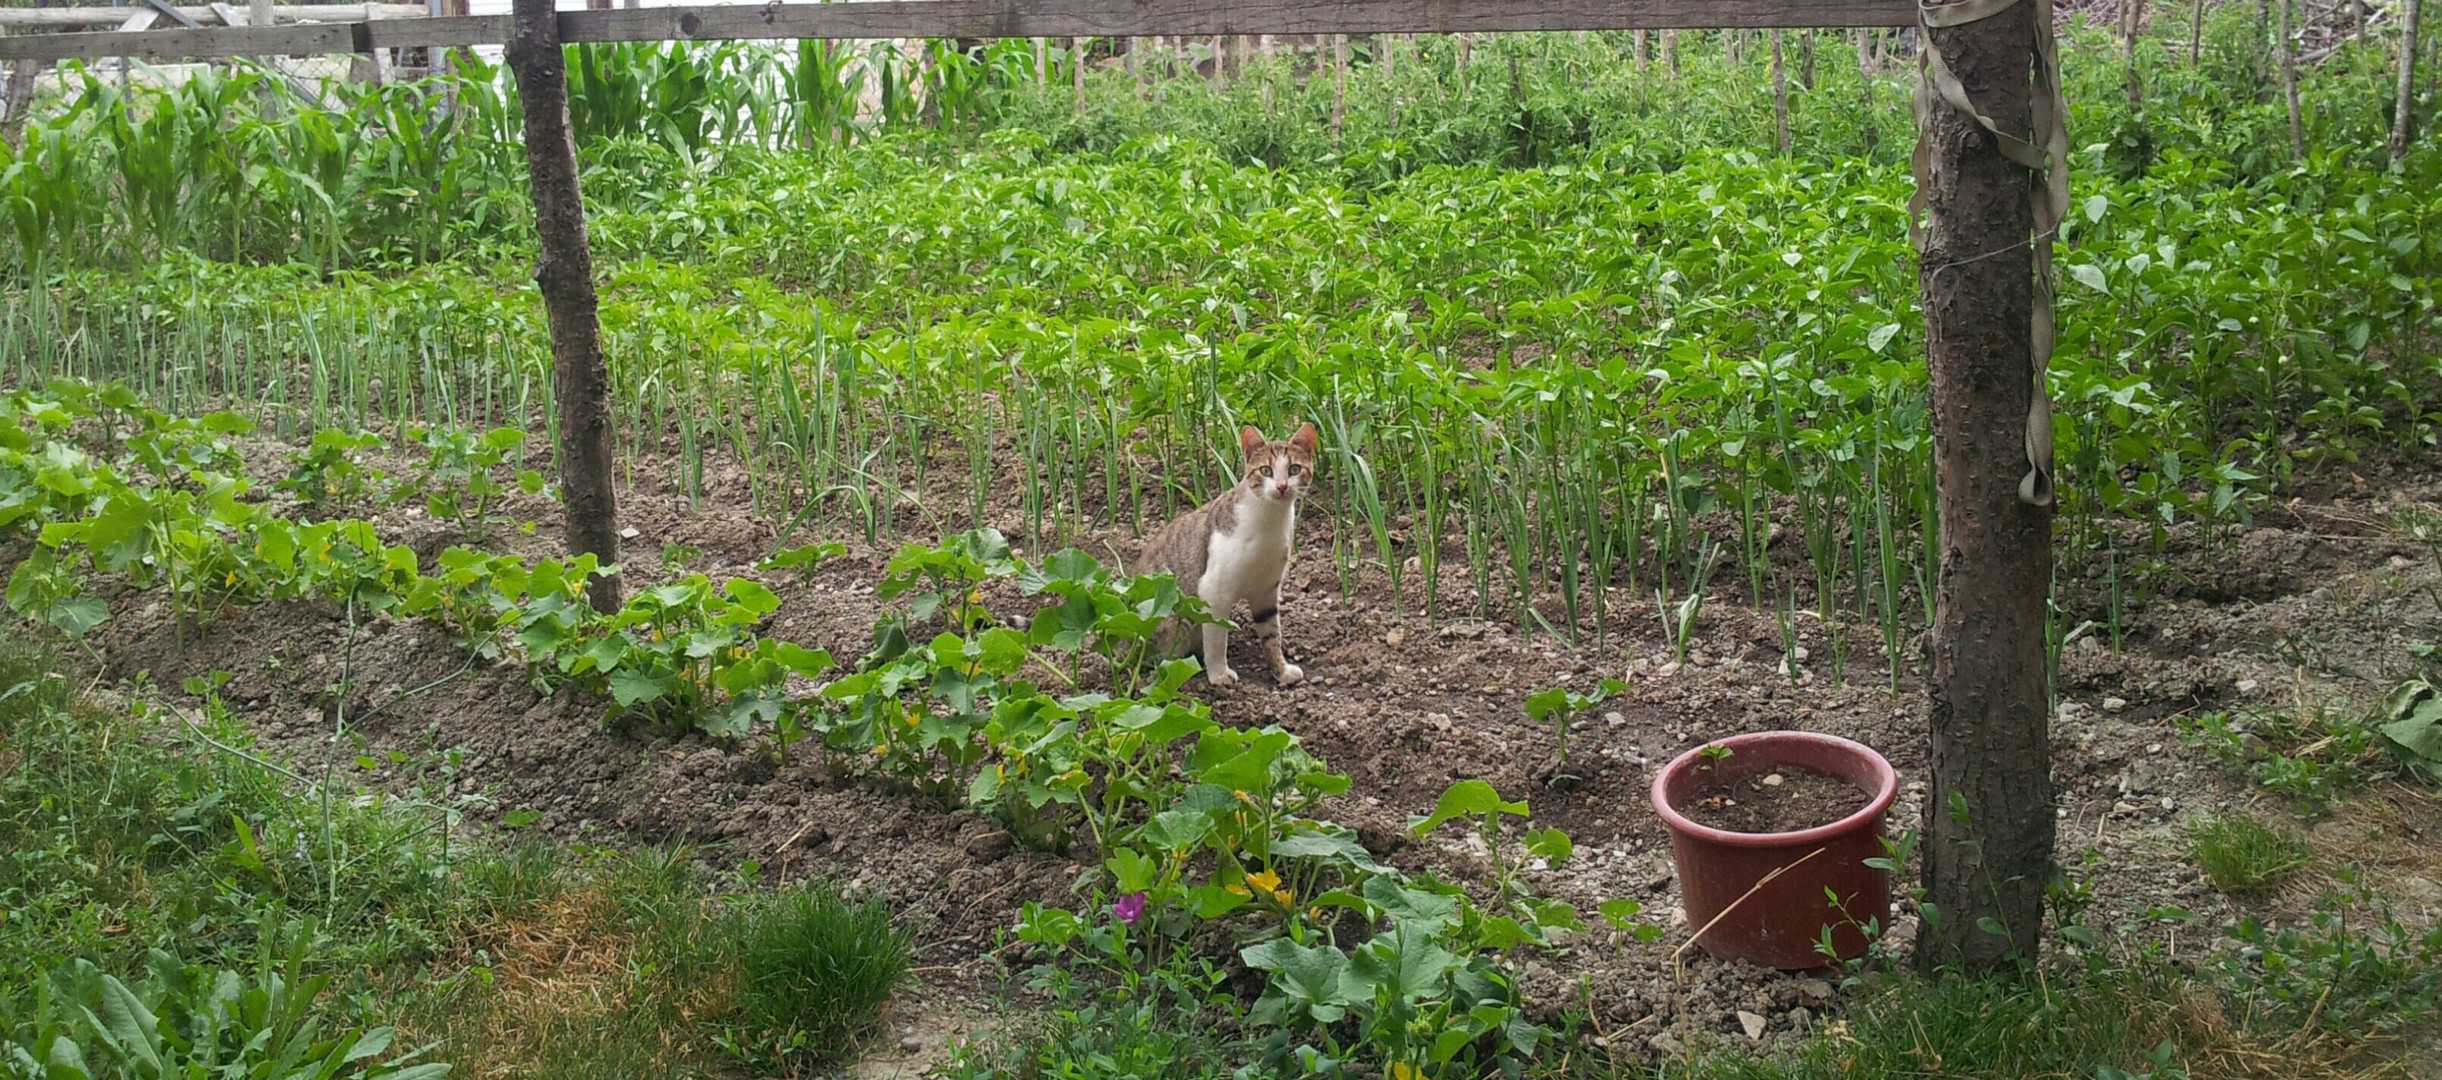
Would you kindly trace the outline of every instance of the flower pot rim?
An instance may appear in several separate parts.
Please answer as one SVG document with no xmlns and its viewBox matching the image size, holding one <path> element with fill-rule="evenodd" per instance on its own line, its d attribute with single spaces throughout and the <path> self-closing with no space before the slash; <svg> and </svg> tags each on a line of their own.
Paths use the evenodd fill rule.
<svg viewBox="0 0 2442 1080">
<path fill-rule="evenodd" d="M 1793 846 L 1831 839 L 1864 827 L 1881 816 L 1895 799 L 1898 785 L 1897 772 L 1883 755 L 1862 743 L 1829 734 L 1782 730 L 1742 734 L 1706 742 L 1679 755 L 1657 773 L 1650 787 L 1650 803 L 1670 830 L 1716 844 L 1737 847 L 1774 847 Z M 1760 744 L 1786 744 L 1794 742 L 1809 742 L 1830 746 L 1857 756 L 1868 762 L 1879 788 L 1865 806 L 1838 821 L 1799 831 L 1768 833 L 1733 832 L 1700 824 L 1679 813 L 1670 803 L 1667 792 L 1671 779 L 1693 769 L 1705 748 L 1728 745 L 1733 751 Z"/>
</svg>

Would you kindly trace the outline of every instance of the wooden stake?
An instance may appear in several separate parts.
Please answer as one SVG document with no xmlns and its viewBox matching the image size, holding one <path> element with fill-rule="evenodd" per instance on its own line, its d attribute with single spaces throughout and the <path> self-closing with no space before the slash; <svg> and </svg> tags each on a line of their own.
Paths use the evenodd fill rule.
<svg viewBox="0 0 2442 1080">
<path fill-rule="evenodd" d="M 1335 33 L 1331 38 L 1332 46 L 1333 86 L 1330 117 L 1330 131 L 1336 148 L 1341 137 L 1347 77 L 1348 35 Z"/>
<path fill-rule="evenodd" d="M 1048 38 L 1036 37 L 1032 42 L 1038 87 L 1047 87 L 1049 62 L 1048 53 Z"/>
<path fill-rule="evenodd" d="M 2292 32 L 2292 10 L 2294 0 L 2279 0 L 2280 15 L 2279 28 L 2283 88 L 2294 160 L 2303 160 L 2305 153 L 2296 68 L 2296 45 Z M 2133 65 L 2130 72 L 2132 100 L 2135 92 Z"/>
<path fill-rule="evenodd" d="M 1878 133 L 1875 121 L 1875 106 L 1873 92 L 1873 72 L 1867 48 L 1868 40 L 1871 30 L 1859 29 L 1855 34 L 1860 80 L 1860 99 L 1863 115 L 1863 131 L 1867 154 L 1871 155 L 1878 148 Z"/>
<path fill-rule="evenodd" d="M 1937 103 L 1921 132 L 1929 160 L 1919 187 L 1928 201 L 1920 269 L 1939 533 L 1936 615 L 1925 650 L 1925 680 L 1930 699 L 1930 779 L 1922 820 L 1924 885 L 1940 916 L 1921 925 L 1914 956 L 1926 972 L 1953 965 L 1971 974 L 2038 959 L 2055 835 L 2045 644 L 2052 565 L 2052 507 L 2022 502 L 2018 486 L 2028 470 L 2027 434 L 2033 386 L 2033 171 L 2005 156 L 1976 118 Z M 2031 130 L 2036 34 L 2047 33 L 2050 4 L 2022 2 L 1975 22 L 1933 29 L 1921 47 L 1937 47 L 1978 111 L 2003 133 Z"/>
<path fill-rule="evenodd" d="M 1086 53 L 1090 45 L 1090 39 L 1072 36 L 1069 40 L 1069 57 L 1074 113 L 1082 118 L 1086 111 L 1085 78 Z"/>
<path fill-rule="evenodd" d="M 1643 75 L 1648 69 L 1648 34 L 1646 30 L 1639 29 L 1633 32 L 1633 54 L 1636 71 Z"/>
<path fill-rule="evenodd" d="M 2395 165 L 2405 156 L 2414 134 L 2412 127 L 2414 96 L 2415 67 L 2419 48 L 2419 35 L 2422 0 L 2407 0 L 2397 82 L 2394 123 L 2389 142 L 2389 158 Z"/>
<path fill-rule="evenodd" d="M 2142 104 L 2142 91 L 2137 67 L 2136 48 L 2141 25 L 2144 0 L 2125 0 L 2125 10 L 2122 20 L 2123 52 L 2126 90 L 2132 112 L 2140 109 Z"/>
<path fill-rule="evenodd" d="M 15 60 L 9 66 L 5 104 L 0 106 L 0 138 L 13 150 L 19 146 L 25 120 L 30 104 L 34 84 L 44 66 L 40 62 L 32 60 Z"/>
<path fill-rule="evenodd" d="M 1800 84 L 1810 95 L 1816 88 L 1815 46 L 1816 31 L 1812 29 L 1800 30 Z"/>
<path fill-rule="evenodd" d="M 1782 36 L 1780 29 L 1771 29 L 1769 33 L 1770 73 L 1774 94 L 1776 152 L 1784 157 L 1790 152 L 1790 135 L 1788 117 L 1788 89 L 1783 57 Z"/>
<path fill-rule="evenodd" d="M 567 73 L 553 0 L 513 0 L 514 26 L 505 56 L 520 94 L 538 240 L 536 279 L 546 312 L 553 359 L 553 386 L 559 417 L 559 454 L 566 549 L 572 554 L 591 553 L 607 568 L 620 558 L 607 373 L 601 345 L 597 298 L 568 109 Z M 593 582 L 587 594 L 596 610 L 610 612 L 620 609 L 623 590 L 618 576 L 608 575 Z"/>
<path fill-rule="evenodd" d="M 1665 77 L 1675 77 L 1677 70 L 1675 46 L 1677 42 L 1678 31 L 1674 29 L 1663 29 L 1660 33 L 1661 66 Z"/>
<path fill-rule="evenodd" d="M 2192 69 L 2200 65 L 2202 33 L 2202 25 L 2205 9 L 2205 0 L 2195 0 L 2193 11 L 2190 58 L 2190 65 Z"/>
</svg>

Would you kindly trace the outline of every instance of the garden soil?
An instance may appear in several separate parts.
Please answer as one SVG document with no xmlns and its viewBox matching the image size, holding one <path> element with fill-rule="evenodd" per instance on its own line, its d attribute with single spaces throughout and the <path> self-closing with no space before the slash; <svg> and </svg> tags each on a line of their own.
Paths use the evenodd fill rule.
<svg viewBox="0 0 2442 1080">
<path fill-rule="evenodd" d="M 1683 1053 L 1702 1043 L 1780 1043 L 1807 1031 L 1842 994 L 1835 972 L 1772 972 L 1689 954 L 1680 980 L 1670 958 L 1687 937 L 1665 831 L 1647 802 L 1654 772 L 1675 755 L 1720 736 L 1782 728 L 1840 735 L 1880 749 L 1901 774 L 1894 834 L 1926 813 L 1927 715 L 1912 641 L 1893 680 L 1872 627 L 1795 614 L 1798 648 L 1785 653 L 1777 614 L 1747 603 L 1747 574 L 1732 562 L 1720 569 L 1683 659 L 1665 646 L 1649 596 L 1613 595 L 1608 633 L 1567 641 L 1496 611 L 1477 619 L 1459 536 L 1445 537 L 1444 618 L 1425 619 L 1412 571 L 1397 605 L 1378 567 L 1343 594 L 1322 514 L 1307 514 L 1281 605 L 1289 651 L 1309 680 L 1288 690 L 1272 685 L 1248 635 L 1232 642 L 1243 683 L 1208 695 L 1222 722 L 1283 725 L 1354 785 L 1324 808 L 1387 862 L 1482 883 L 1493 868 L 1480 838 L 1456 827 L 1417 839 L 1405 827 L 1454 779 L 1484 778 L 1577 841 L 1572 859 L 1523 871 L 1526 885 L 1590 913 L 1603 899 L 1634 898 L 1670 932 L 1655 944 L 1616 941 L 1606 928 L 1517 960 L 1538 1015 L 1586 1011 L 1597 1044 L 1631 1060 Z M 768 745 L 604 730 L 604 701 L 537 694 L 515 662 L 472 663 L 431 623 L 356 616 L 330 604 L 276 604 L 228 611 L 197 629 L 146 595 L 122 595 L 92 640 L 104 680 L 137 680 L 177 702 L 183 677 L 227 671 L 222 698 L 285 757 L 377 786 L 445 783 L 448 795 L 479 795 L 478 826 L 601 843 L 689 843 L 709 865 L 759 864 L 770 878 L 819 878 L 899 906 L 921 977 L 876 1041 L 870 1076 L 918 1069 L 975 1015 L 995 1015 L 1006 932 L 1024 901 L 1066 904 L 1092 853 L 1028 850 L 985 817 L 823 766 L 802 750 L 779 763 Z M 2152 928 L 2179 960 L 2194 960 L 2242 908 L 2214 891 L 2182 849 L 2192 817 L 2250 809 L 2287 820 L 2286 810 L 2183 740 L 2179 719 L 2208 711 L 2367 707 L 2407 671 L 2409 640 L 2442 638 L 2435 553 L 2392 525 L 2399 507 L 2442 502 L 2442 478 L 2425 466 L 2310 493 L 2262 510 L 2252 527 L 2211 538 L 2177 527 L 2119 628 L 2083 631 L 2063 649 L 2053 741 L 2060 812 L 2057 860 L 2093 885 L 2092 926 L 2139 922 L 2150 907 L 2184 907 L 2196 921 Z M 757 577 L 785 598 L 762 631 L 855 658 L 882 608 L 872 593 L 893 544 L 857 544 L 804 577 L 751 568 L 772 547 L 815 539 L 749 513 L 745 480 L 714 469 L 700 500 L 656 480 L 679 470 L 645 460 L 621 492 L 631 589 L 680 570 Z M 2428 926 L 2442 911 L 2442 808 L 2432 792 L 2383 782 L 2331 814 L 2295 823 L 2320 849 L 2318 868 L 2248 909 L 2278 919 L 2302 917 L 2333 873 L 2365 867 L 2403 921 Z M 513 496 L 508 515 L 543 522 L 465 538 L 411 510 L 381 509 L 383 527 L 427 555 L 454 541 L 551 554 L 558 529 L 555 504 Z M 1554 684 L 1590 691 L 1607 676 L 1630 685 L 1579 721 L 1561 767 L 1550 730 L 1524 715 L 1524 697 Z M 2062 605 L 2103 621 L 2100 560 L 2062 567 Z M 1132 554 L 1140 539 L 1121 528 L 1076 541 L 1103 558 Z M 346 682 L 349 741 L 334 746 L 324 688 Z M 1904 897 L 1882 939 L 1903 958 L 1918 926 Z M 1805 558 L 1784 524 L 1770 554 L 1795 571 Z M 256 476 L 285 473 L 281 446 L 255 447 Z M 360 770 L 355 742 L 408 759 Z M 1032 557 L 1013 504 L 995 520 Z M 1004 616 L 1025 610 L 1013 592 L 990 598 Z M 434 765 L 452 748 L 463 752 L 451 777 Z M 900 520 L 915 536 L 922 515 L 902 505 Z M 2121 551 L 2151 550 L 2132 532 Z M 1753 1037 L 1740 1011 L 1766 1020 Z"/>
<path fill-rule="evenodd" d="M 1701 787 L 1675 809 L 1698 824 L 1731 832 L 1753 834 L 1798 832 L 1834 823 L 1864 808 L 1872 794 L 1843 779 L 1793 768 L 1732 782 Z"/>
</svg>

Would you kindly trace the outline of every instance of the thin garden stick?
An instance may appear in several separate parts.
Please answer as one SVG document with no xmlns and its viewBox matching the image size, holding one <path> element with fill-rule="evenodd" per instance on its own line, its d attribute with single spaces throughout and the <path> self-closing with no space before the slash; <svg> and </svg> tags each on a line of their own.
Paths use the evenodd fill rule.
<svg viewBox="0 0 2442 1080">
<path fill-rule="evenodd" d="M 1828 849 L 1819 847 L 1801 858 L 1777 868 L 1765 875 L 1729 905 L 1713 917 L 1672 953 L 1674 973 L 1672 1006 L 1675 1018 L 1684 1028 L 1685 1014 L 1680 1005 L 1679 996 L 1684 983 L 1684 953 L 1698 942 L 1715 925 L 1730 914 L 1759 890 L 1785 873 L 1821 854 Z M 1686 1040 L 1682 1039 L 1682 1047 L 1686 1047 Z"/>
</svg>

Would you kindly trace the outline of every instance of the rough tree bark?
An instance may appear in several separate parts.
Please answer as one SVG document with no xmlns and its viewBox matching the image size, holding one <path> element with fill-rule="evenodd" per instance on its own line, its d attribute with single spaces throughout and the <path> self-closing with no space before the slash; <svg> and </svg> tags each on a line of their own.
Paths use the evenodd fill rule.
<svg viewBox="0 0 2442 1080">
<path fill-rule="evenodd" d="M 1067 40 L 1072 89 L 1073 108 L 1075 115 L 1082 117 L 1086 112 L 1085 84 L 1087 51 L 1090 47 L 1090 38 L 1072 37 Z"/>
<path fill-rule="evenodd" d="M 1346 34 L 1333 34 L 1331 38 L 1331 47 L 1333 83 L 1329 122 L 1330 133 L 1336 148 L 1340 140 L 1344 113 L 1347 77 L 1348 39 Z"/>
<path fill-rule="evenodd" d="M 1633 54 L 1635 69 L 1640 76 L 1645 73 L 1649 64 L 1648 41 L 1648 31 L 1641 29 L 1633 31 Z"/>
<path fill-rule="evenodd" d="M 1781 31 L 1776 28 L 1769 31 L 1770 75 L 1773 88 L 1776 143 L 1776 152 L 1785 157 L 1790 152 L 1790 136 L 1788 110 L 1788 89 L 1784 63 Z"/>
<path fill-rule="evenodd" d="M 601 344 L 596 292 L 568 109 L 566 66 L 558 32 L 553 0 L 513 0 L 514 27 L 505 54 L 520 93 L 538 240 L 537 281 L 546 311 L 553 361 L 553 384 L 559 419 L 559 457 L 566 547 L 571 554 L 592 553 L 604 566 L 614 565 L 620 556 L 607 373 Z M 598 611 L 615 611 L 621 606 L 622 586 L 617 576 L 604 576 L 590 586 L 589 600 Z"/>
<path fill-rule="evenodd" d="M 2143 18 L 2143 0 L 2129 0 L 2122 17 L 2123 56 L 2125 72 L 2126 91 L 2132 111 L 2140 109 L 2142 102 L 2142 88 L 2137 65 L 2137 45 Z"/>
<path fill-rule="evenodd" d="M 2413 95 L 2422 2 L 2418 0 L 2407 0 L 2397 83 L 2394 122 L 2389 144 L 2389 157 L 2395 164 L 2404 157 L 2414 133 L 2412 129 Z"/>
<path fill-rule="evenodd" d="M 19 146 L 31 100 L 34 85 L 42 70 L 40 62 L 32 60 L 17 60 L 10 63 L 5 101 L 0 106 L 0 138 L 13 150 Z"/>
<path fill-rule="evenodd" d="M 1927 230 L 1919 283 L 1926 329 L 1939 522 L 1938 612 L 1926 648 L 1931 717 L 1932 785 L 1922 827 L 1925 897 L 1938 916 L 1922 923 L 1915 954 L 1922 967 L 1957 965 L 1973 972 L 2037 956 L 2055 829 L 2048 729 L 2045 645 L 2052 509 L 2022 503 L 2017 486 L 2027 469 L 2026 433 L 2033 386 L 2031 316 L 2033 301 L 2031 170 L 2009 160 L 1974 119 L 1936 101 L 1921 131 L 1927 145 Z M 2033 119 L 2034 20 L 2051 17 L 2048 0 L 2022 0 L 1990 18 L 1929 32 L 1973 103 L 2003 132 L 2028 133 Z"/>
<path fill-rule="evenodd" d="M 2191 68 L 2199 67 L 2201 55 L 2202 29 L 2205 10 L 2205 0 L 2195 0 L 2192 23 L 2190 64 Z"/>
<path fill-rule="evenodd" d="M 2296 55 L 2297 51 L 2293 33 L 2292 20 L 2293 0 L 2279 0 L 2279 40 L 2283 90 L 2287 114 L 2293 159 L 2302 160 L 2305 155 L 2301 112 L 2297 86 Z"/>
<path fill-rule="evenodd" d="M 1873 92 L 1873 69 L 1868 48 L 1870 30 L 1860 29 L 1855 32 L 1855 38 L 1860 77 L 1860 100 L 1863 113 L 1863 132 L 1866 151 L 1869 156 L 1878 149 L 1878 127 L 1874 113 L 1875 107 Z"/>
<path fill-rule="evenodd" d="M 1810 95 L 1816 88 L 1815 44 L 1816 31 L 1812 29 L 1799 30 L 1800 52 L 1800 85 Z"/>
</svg>

